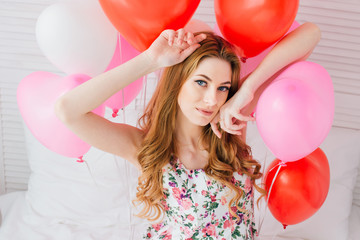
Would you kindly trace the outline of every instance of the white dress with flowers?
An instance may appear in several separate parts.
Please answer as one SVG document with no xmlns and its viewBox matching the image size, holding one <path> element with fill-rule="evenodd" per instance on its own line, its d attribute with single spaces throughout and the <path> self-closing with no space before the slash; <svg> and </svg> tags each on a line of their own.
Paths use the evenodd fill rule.
<svg viewBox="0 0 360 240">
<path fill-rule="evenodd" d="M 253 188 L 249 177 L 245 175 L 234 173 L 233 178 L 235 185 L 239 186 L 245 191 L 239 203 L 240 208 L 246 209 L 247 213 L 239 212 L 233 204 L 232 209 L 240 218 L 239 222 L 229 213 L 228 204 L 231 199 L 231 195 L 227 195 L 230 189 L 224 185 L 209 177 L 202 169 L 188 170 L 184 166 L 179 160 L 174 158 L 163 169 L 163 189 L 165 198 L 162 203 L 165 210 L 165 216 L 161 223 L 153 224 L 149 227 L 143 237 L 143 239 L 160 239 L 167 240 L 171 239 L 180 240 L 209 240 L 252 239 L 256 231 L 255 227 L 253 211 L 253 203 L 254 197 Z"/>
</svg>

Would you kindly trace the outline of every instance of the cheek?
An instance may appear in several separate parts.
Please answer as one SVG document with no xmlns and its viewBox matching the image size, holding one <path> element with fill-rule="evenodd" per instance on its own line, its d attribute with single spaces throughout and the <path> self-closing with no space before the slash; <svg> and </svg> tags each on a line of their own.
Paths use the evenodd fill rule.
<svg viewBox="0 0 360 240">
<path fill-rule="evenodd" d="M 225 104 L 227 100 L 228 94 L 222 93 L 224 94 L 221 94 L 220 98 L 219 96 L 219 101 L 218 101 L 220 106 L 224 105 Z"/>
<path fill-rule="evenodd" d="M 179 105 L 181 101 L 182 105 L 183 104 L 189 103 L 197 101 L 197 99 L 201 97 L 200 95 L 201 95 L 199 91 L 197 91 L 195 87 L 185 83 L 182 87 L 179 93 L 178 97 L 178 101 Z"/>
</svg>

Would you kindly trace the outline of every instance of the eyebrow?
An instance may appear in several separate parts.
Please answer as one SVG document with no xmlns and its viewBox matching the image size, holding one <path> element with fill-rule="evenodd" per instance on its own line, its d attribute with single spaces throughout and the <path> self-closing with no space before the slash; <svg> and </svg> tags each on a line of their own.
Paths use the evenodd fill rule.
<svg viewBox="0 0 360 240">
<path fill-rule="evenodd" d="M 212 82 L 212 81 L 213 80 L 206 75 L 202 74 L 198 74 L 195 76 L 199 76 L 203 77 L 209 81 Z M 226 81 L 226 82 L 221 83 L 221 85 L 226 84 L 230 84 L 231 86 L 231 82 L 230 81 Z"/>
</svg>

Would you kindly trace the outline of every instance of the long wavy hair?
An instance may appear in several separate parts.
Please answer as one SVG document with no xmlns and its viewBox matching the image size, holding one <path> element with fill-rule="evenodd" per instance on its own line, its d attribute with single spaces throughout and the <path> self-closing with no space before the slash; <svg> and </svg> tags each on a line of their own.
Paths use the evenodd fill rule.
<svg viewBox="0 0 360 240">
<path fill-rule="evenodd" d="M 138 160 L 142 168 L 142 173 L 139 178 L 136 197 L 133 201 L 134 205 L 142 205 L 143 209 L 137 216 L 153 221 L 157 220 L 161 215 L 164 209 L 161 203 L 164 197 L 162 177 L 163 175 L 162 169 L 170 160 L 173 155 L 177 156 L 177 141 L 175 136 L 176 120 L 177 114 L 179 110 L 177 100 L 181 87 L 198 66 L 203 59 L 213 57 L 225 60 L 230 63 L 232 71 L 231 84 L 230 90 L 227 99 L 230 99 L 238 89 L 238 85 L 240 80 L 240 62 L 235 50 L 232 45 L 222 38 L 211 32 L 204 32 L 208 37 L 201 42 L 201 46 L 192 53 L 189 57 L 179 64 L 166 68 L 163 73 L 161 78 L 152 98 L 148 104 L 143 115 L 139 120 L 139 125 L 145 134 L 144 139 L 138 153 Z M 246 212 L 246 210 L 239 207 L 239 202 L 244 192 L 240 187 L 235 186 L 233 179 L 233 173 L 247 174 L 251 179 L 253 184 L 258 191 L 263 193 L 262 189 L 256 185 L 255 180 L 262 177 L 260 171 L 261 165 L 252 158 L 251 149 L 235 135 L 229 134 L 221 130 L 222 136 L 220 139 L 215 135 L 209 124 L 203 127 L 201 139 L 202 146 L 206 146 L 209 156 L 208 164 L 204 169 L 205 173 L 209 176 L 214 178 L 234 191 L 235 195 L 229 203 L 229 211 L 235 218 L 240 219 L 231 208 L 234 202 L 239 211 Z"/>
</svg>

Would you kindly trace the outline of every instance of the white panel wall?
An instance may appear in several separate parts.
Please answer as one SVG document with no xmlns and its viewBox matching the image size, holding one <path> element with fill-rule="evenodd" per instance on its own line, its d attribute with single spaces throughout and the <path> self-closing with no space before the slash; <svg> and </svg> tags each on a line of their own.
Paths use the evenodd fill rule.
<svg viewBox="0 0 360 240">
<path fill-rule="evenodd" d="M 28 165 L 24 139 L 22 120 L 17 108 L 16 97 L 16 88 L 22 78 L 35 71 L 46 71 L 61 74 L 42 54 L 37 45 L 35 37 L 35 30 L 36 20 L 43 9 L 58 1 L 54 0 L 0 0 L 0 118 L 0 194 L 18 190 L 23 190 L 27 188 L 27 182 L 30 172 Z M 296 20 L 300 23 L 311 21 L 319 25 L 322 31 L 322 39 L 309 60 L 318 63 L 327 69 L 331 76 L 334 84 L 336 101 L 334 125 L 349 128 L 360 129 L 360 12 L 360 0 L 354 0 L 300 0 L 300 5 Z M 202 20 L 212 27 L 216 24 L 214 13 L 213 0 L 202 0 L 193 18 Z M 145 94 L 149 97 L 153 91 L 155 80 L 151 76 L 145 90 L 141 93 L 134 103 L 128 107 L 141 109 L 144 105 L 143 98 Z"/>
</svg>

